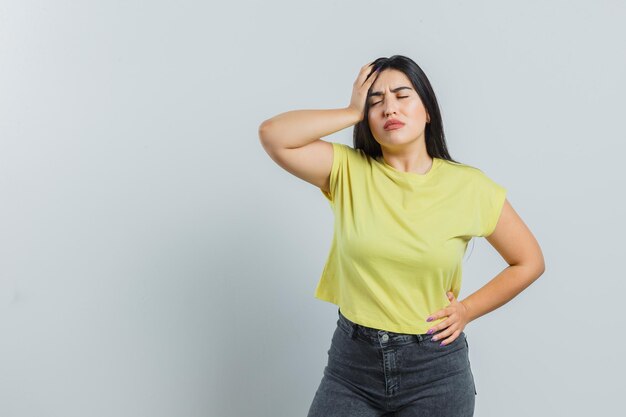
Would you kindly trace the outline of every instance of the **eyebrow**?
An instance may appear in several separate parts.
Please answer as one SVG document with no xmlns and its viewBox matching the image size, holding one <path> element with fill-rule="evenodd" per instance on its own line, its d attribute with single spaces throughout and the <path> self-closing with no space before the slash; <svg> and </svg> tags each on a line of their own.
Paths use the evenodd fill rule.
<svg viewBox="0 0 626 417">
<path fill-rule="evenodd" d="M 396 88 L 390 90 L 390 91 L 395 93 L 396 92 L 404 89 L 413 90 L 409 87 L 405 86 L 401 86 Z M 375 96 L 383 96 L 384 94 L 385 93 L 378 91 L 374 91 L 376 92 L 371 92 L 368 96 L 368 98 Z"/>
</svg>

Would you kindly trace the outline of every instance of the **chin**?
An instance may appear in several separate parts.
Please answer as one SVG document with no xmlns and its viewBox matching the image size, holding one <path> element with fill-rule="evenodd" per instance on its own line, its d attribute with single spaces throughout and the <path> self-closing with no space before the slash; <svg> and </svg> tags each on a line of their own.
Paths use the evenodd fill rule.
<svg viewBox="0 0 626 417">
<path fill-rule="evenodd" d="M 380 140 L 378 141 L 381 146 L 399 146 L 403 145 L 408 144 L 412 141 L 404 138 L 390 138 L 385 140 Z"/>
</svg>

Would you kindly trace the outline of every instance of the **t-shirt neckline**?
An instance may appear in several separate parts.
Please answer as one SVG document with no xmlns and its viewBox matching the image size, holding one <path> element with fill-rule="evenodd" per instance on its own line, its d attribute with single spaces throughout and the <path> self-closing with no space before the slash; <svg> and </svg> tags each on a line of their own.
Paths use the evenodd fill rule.
<svg viewBox="0 0 626 417">
<path fill-rule="evenodd" d="M 419 174 L 414 172 L 409 172 L 401 171 L 390 165 L 385 161 L 381 154 L 377 159 L 380 164 L 389 171 L 393 172 L 395 175 L 410 179 L 410 180 L 423 181 L 429 179 L 441 164 L 442 162 L 441 158 L 433 157 L 433 161 L 430 168 L 427 172 L 423 174 Z"/>
</svg>

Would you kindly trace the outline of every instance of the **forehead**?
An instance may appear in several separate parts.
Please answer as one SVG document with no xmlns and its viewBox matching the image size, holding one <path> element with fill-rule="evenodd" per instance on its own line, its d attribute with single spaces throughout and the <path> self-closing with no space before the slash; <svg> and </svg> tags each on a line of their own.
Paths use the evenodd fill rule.
<svg viewBox="0 0 626 417">
<path fill-rule="evenodd" d="M 408 77 L 401 71 L 393 69 L 386 69 L 379 74 L 378 77 L 371 86 L 371 90 L 374 91 L 389 90 L 389 89 L 403 85 L 410 87 L 413 87 Z"/>
</svg>

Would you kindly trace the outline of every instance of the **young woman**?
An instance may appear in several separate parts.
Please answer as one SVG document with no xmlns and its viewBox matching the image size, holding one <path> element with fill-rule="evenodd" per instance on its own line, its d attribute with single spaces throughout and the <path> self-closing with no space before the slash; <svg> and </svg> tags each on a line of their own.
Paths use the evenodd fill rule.
<svg viewBox="0 0 626 417">
<path fill-rule="evenodd" d="M 280 114 L 261 123 L 259 134 L 263 148 L 275 162 L 290 173 L 320 188 L 332 207 L 335 218 L 333 242 L 314 297 L 338 305 L 338 318 L 322 379 L 309 410 L 309 417 L 383 416 L 410 417 L 464 417 L 473 415 L 476 391 L 468 355 L 469 349 L 464 329 L 468 323 L 505 304 L 545 272 L 544 259 L 536 239 L 506 199 L 506 189 L 477 168 L 452 160 L 447 149 L 439 107 L 429 81 L 417 63 L 406 57 L 397 55 L 378 59 L 362 67 L 354 83 L 350 104 L 346 108 L 326 110 L 297 110 Z M 473 236 L 484 237 L 510 265 L 479 290 L 462 300 L 457 299 L 461 288 L 462 258 Z M 354 147 L 318 139 L 354 125 Z"/>
</svg>

